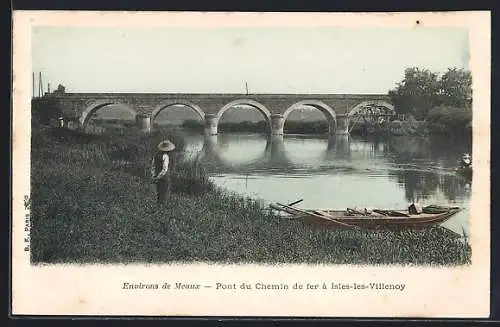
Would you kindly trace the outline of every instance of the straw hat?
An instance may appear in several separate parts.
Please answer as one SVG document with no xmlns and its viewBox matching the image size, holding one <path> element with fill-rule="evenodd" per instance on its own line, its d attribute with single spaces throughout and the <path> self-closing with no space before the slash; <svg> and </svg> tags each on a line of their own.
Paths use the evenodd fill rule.
<svg viewBox="0 0 500 327">
<path fill-rule="evenodd" d="M 161 151 L 166 152 L 171 151 L 175 149 L 175 145 L 170 141 L 169 140 L 165 140 L 160 143 L 159 143 L 157 147 L 159 151 Z"/>
</svg>

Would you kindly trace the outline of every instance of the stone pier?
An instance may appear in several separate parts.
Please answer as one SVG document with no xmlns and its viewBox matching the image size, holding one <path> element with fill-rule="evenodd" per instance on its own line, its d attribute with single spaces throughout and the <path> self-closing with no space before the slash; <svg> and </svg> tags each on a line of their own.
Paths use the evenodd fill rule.
<svg viewBox="0 0 500 327">
<path fill-rule="evenodd" d="M 212 153 L 216 153 L 218 150 L 218 136 L 213 134 L 206 134 L 204 137 L 204 141 L 203 148 L 205 152 L 212 154 Z"/>
<path fill-rule="evenodd" d="M 340 115 L 336 117 L 337 122 L 335 132 L 335 134 L 340 135 L 344 135 L 349 134 L 349 117 L 346 115 Z"/>
<path fill-rule="evenodd" d="M 152 129 L 151 118 L 150 116 L 146 115 L 142 115 L 138 114 L 137 116 L 136 114 L 136 123 L 137 127 L 141 129 L 141 131 L 145 132 L 146 133 L 150 133 Z"/>
<path fill-rule="evenodd" d="M 337 134 L 335 138 L 335 153 L 338 158 L 347 157 L 350 155 L 350 135 L 348 134 Z"/>
<path fill-rule="evenodd" d="M 205 134 L 208 135 L 216 135 L 218 132 L 218 116 L 215 114 L 205 114 Z"/>
<path fill-rule="evenodd" d="M 272 115 L 271 116 L 271 130 L 270 128 L 271 135 L 283 135 L 284 133 L 284 127 L 285 119 L 283 115 L 279 114 L 274 114 Z"/>
<path fill-rule="evenodd" d="M 272 134 L 268 136 L 266 144 L 266 156 L 271 159 L 274 158 L 284 156 L 286 152 L 284 141 L 284 135 L 282 134 Z"/>
</svg>

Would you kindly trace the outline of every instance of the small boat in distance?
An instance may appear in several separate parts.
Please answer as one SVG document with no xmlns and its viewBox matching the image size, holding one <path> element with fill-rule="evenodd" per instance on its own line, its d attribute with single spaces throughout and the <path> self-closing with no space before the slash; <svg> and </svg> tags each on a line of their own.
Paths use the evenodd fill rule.
<svg viewBox="0 0 500 327">
<path fill-rule="evenodd" d="M 339 210 L 299 209 L 292 206 L 278 203 L 269 205 L 271 208 L 286 213 L 285 218 L 299 219 L 306 225 L 313 228 L 322 228 L 345 229 L 351 228 L 372 229 L 388 229 L 392 230 L 409 229 L 421 229 L 431 227 L 439 224 L 449 219 L 463 209 L 456 207 L 447 207 L 432 205 L 423 208 L 421 213 L 412 212 L 408 209 L 404 210 L 391 210 L 375 209 L 362 211 L 354 209 Z"/>
</svg>

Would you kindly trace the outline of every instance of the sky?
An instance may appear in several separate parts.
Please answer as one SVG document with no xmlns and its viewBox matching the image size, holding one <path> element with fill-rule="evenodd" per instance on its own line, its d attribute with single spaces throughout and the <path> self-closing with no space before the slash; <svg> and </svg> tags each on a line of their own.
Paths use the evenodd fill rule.
<svg viewBox="0 0 500 327">
<path fill-rule="evenodd" d="M 385 94 L 402 80 L 404 69 L 411 66 L 426 68 L 436 72 L 443 72 L 452 67 L 468 69 L 469 47 L 467 29 L 430 27 L 386 28 L 283 27 L 193 28 L 168 27 L 142 28 L 90 27 L 34 27 L 32 31 L 32 69 L 36 76 L 41 72 L 45 92 L 49 82 L 52 90 L 59 84 L 63 84 L 68 92 L 221 93 L 245 93 L 245 80 L 250 93 L 324 93 Z"/>
</svg>

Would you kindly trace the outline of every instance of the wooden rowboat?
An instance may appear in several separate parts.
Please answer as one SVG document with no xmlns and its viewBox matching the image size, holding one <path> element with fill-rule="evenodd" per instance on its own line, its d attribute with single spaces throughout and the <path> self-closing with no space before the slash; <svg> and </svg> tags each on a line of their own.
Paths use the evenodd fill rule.
<svg viewBox="0 0 500 327">
<path fill-rule="evenodd" d="M 422 229 L 437 225 L 449 219 L 463 209 L 456 207 L 446 207 L 428 206 L 429 211 L 418 214 L 411 214 L 406 210 L 379 210 L 375 209 L 368 213 L 351 209 L 343 210 L 320 210 L 300 209 L 287 205 L 277 203 L 269 205 L 273 209 L 287 213 L 286 218 L 299 219 L 306 225 L 313 228 L 330 228 L 343 229 L 350 228 L 373 229 L 389 229 L 393 230 L 404 229 Z M 430 209 L 435 208 L 435 210 Z"/>
</svg>

